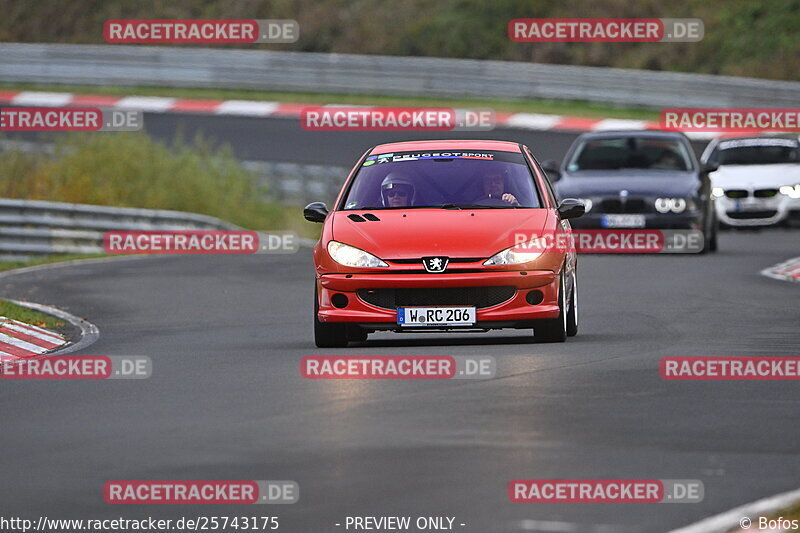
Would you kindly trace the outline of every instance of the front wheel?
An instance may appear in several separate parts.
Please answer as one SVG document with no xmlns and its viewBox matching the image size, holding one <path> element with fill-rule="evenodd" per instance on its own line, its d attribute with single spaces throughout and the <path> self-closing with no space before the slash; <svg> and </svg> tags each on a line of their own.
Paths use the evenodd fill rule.
<svg viewBox="0 0 800 533">
<path fill-rule="evenodd" d="M 565 342 L 567 335 L 567 326 L 568 322 L 567 315 L 564 277 L 563 270 L 559 278 L 558 303 L 559 313 L 556 318 L 548 319 L 540 319 L 535 322 L 534 329 L 534 341 L 541 343 Z"/>
<path fill-rule="evenodd" d="M 703 246 L 699 252 L 700 254 L 704 254 L 717 251 L 717 236 L 718 224 L 716 214 L 716 209 L 712 204 L 710 211 L 706 216 L 703 228 Z"/>
<path fill-rule="evenodd" d="M 712 210 L 713 214 L 710 232 L 711 234 L 708 247 L 710 252 L 716 252 L 718 249 L 718 239 L 719 223 L 716 215 L 716 211 Z"/>
<path fill-rule="evenodd" d="M 368 338 L 368 332 L 364 329 L 356 325 L 351 325 L 346 327 L 348 341 L 361 342 L 365 342 Z"/>
<path fill-rule="evenodd" d="M 567 314 L 567 323 L 566 330 L 567 336 L 575 336 L 578 331 L 578 300 L 577 277 L 574 269 L 573 271 L 572 278 L 572 292 L 570 300 L 569 310 Z"/>
<path fill-rule="evenodd" d="M 318 317 L 319 305 L 317 288 L 315 283 L 314 300 L 314 335 L 315 345 L 320 348 L 347 347 L 348 341 L 347 328 L 345 324 L 327 323 L 320 322 Z"/>
</svg>

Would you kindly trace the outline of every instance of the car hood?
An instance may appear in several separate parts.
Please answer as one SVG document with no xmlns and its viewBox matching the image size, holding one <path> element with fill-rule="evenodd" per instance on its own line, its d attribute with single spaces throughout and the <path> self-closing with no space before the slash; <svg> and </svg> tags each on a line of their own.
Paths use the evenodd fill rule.
<svg viewBox="0 0 800 533">
<path fill-rule="evenodd" d="M 489 257 L 500 251 L 513 245 L 517 234 L 541 235 L 548 219 L 552 217 L 551 224 L 556 220 L 554 210 L 542 209 L 477 209 L 473 210 L 423 209 L 403 210 L 338 211 L 333 214 L 332 239 L 363 249 L 383 259 L 408 259 L 439 255 L 448 257 L 479 258 Z M 357 222 L 350 219 L 349 215 L 371 213 L 381 220 Z"/>
<path fill-rule="evenodd" d="M 684 197 L 695 193 L 699 183 L 695 172 L 648 171 L 644 170 L 625 169 L 612 171 L 584 171 L 567 174 L 555 184 L 560 198 L 573 197 L 593 197 L 618 196 L 621 190 L 626 190 L 632 196 L 665 196 Z"/>
<path fill-rule="evenodd" d="M 794 185 L 800 183 L 800 164 L 788 164 L 750 165 L 724 165 L 710 175 L 714 186 L 725 188 L 746 188 L 771 187 L 778 188 L 784 185 Z"/>
</svg>

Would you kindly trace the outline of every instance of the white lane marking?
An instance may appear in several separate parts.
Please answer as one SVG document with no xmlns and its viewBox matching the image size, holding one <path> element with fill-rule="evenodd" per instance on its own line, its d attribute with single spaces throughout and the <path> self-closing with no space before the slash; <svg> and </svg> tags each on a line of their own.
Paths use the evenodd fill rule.
<svg viewBox="0 0 800 533">
<path fill-rule="evenodd" d="M 161 97 L 139 96 L 129 96 L 120 99 L 115 103 L 114 107 L 128 109 L 153 112 L 163 112 L 169 110 L 176 102 L 177 98 Z"/>
<path fill-rule="evenodd" d="M 673 530 L 667 533 L 727 533 L 735 528 L 740 527 L 740 522 L 745 516 L 753 522 L 753 526 L 757 524 L 758 517 L 768 515 L 780 511 L 793 505 L 800 501 L 800 489 L 798 489 L 762 499 L 752 503 L 746 504 L 723 513 L 708 518 L 685 527 Z M 757 527 L 751 527 L 750 531 L 758 531 Z"/>
<path fill-rule="evenodd" d="M 10 319 L 4 317 L 0 317 L 1 318 L 5 318 L 5 320 L 9 321 L 18 325 L 25 328 L 39 331 L 41 333 L 51 335 L 58 335 L 58 334 L 49 330 L 30 324 L 19 321 L 18 320 Z"/>
<path fill-rule="evenodd" d="M 575 533 L 579 532 L 588 533 L 620 533 L 628 529 L 621 526 L 601 524 L 590 525 L 558 521 L 551 521 L 526 519 L 518 522 L 518 528 L 524 531 L 555 533 Z"/>
<path fill-rule="evenodd" d="M 12 104 L 23 106 L 27 105 L 34 106 L 47 106 L 60 107 L 68 105 L 73 100 L 73 94 L 69 93 L 23 91 L 16 95 L 12 100 Z"/>
<path fill-rule="evenodd" d="M 715 138 L 720 134 L 717 132 L 695 132 L 689 131 L 684 133 L 687 137 L 691 139 L 702 140 L 709 140 Z"/>
<path fill-rule="evenodd" d="M 531 113 L 514 113 L 501 125 L 525 129 L 538 130 L 548 130 L 553 128 L 558 123 L 565 117 L 559 115 L 537 114 Z"/>
<path fill-rule="evenodd" d="M 592 131 L 617 130 L 637 130 L 646 129 L 651 123 L 647 121 L 640 120 L 616 119 L 611 118 L 600 121 L 592 127 Z"/>
<path fill-rule="evenodd" d="M 522 520 L 519 525 L 520 529 L 527 531 L 552 532 L 572 533 L 578 531 L 578 527 L 577 524 L 564 522 L 535 520 Z"/>
<path fill-rule="evenodd" d="M 0 320 L 0 324 L 6 328 L 12 330 L 55 344 L 61 344 L 65 342 L 63 338 L 54 334 L 44 334 L 35 329 L 27 328 L 16 323 L 10 323 L 12 322 L 5 323 L 1 317 Z"/>
<path fill-rule="evenodd" d="M 776 264 L 761 271 L 760 274 L 777 280 L 795 282 L 800 282 L 800 257 L 796 257 L 787 260 L 781 263 Z"/>
<path fill-rule="evenodd" d="M 46 348 L 38 346 L 8 335 L 0 332 L 0 341 L 17 347 L 32 353 L 42 353 L 48 350 Z"/>
<path fill-rule="evenodd" d="M 239 115 L 252 116 L 267 116 L 273 114 L 280 104 L 277 102 L 268 102 L 237 100 L 228 100 L 221 103 L 215 110 L 215 114 Z"/>
</svg>

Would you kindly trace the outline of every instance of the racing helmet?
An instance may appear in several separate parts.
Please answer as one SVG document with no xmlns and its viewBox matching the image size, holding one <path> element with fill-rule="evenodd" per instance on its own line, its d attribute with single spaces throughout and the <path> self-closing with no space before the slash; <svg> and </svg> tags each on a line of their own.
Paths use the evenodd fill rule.
<svg viewBox="0 0 800 533">
<path fill-rule="evenodd" d="M 390 205 L 388 201 L 388 195 L 389 191 L 405 189 L 407 191 L 408 205 L 413 205 L 415 194 L 415 188 L 413 182 L 406 176 L 397 172 L 389 172 L 381 183 L 381 200 L 384 207 L 388 207 Z"/>
</svg>

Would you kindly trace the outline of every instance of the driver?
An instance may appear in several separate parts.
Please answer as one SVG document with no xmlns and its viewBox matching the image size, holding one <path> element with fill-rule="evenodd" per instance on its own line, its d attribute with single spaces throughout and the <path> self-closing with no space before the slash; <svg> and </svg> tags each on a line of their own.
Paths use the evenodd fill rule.
<svg viewBox="0 0 800 533">
<path fill-rule="evenodd" d="M 493 170 L 486 174 L 482 178 L 482 183 L 484 195 L 479 197 L 477 201 L 489 199 L 494 199 L 501 200 L 512 206 L 519 206 L 520 204 L 513 194 L 505 192 L 505 180 L 504 173 L 499 170 Z"/>
<path fill-rule="evenodd" d="M 671 150 L 665 150 L 660 156 L 660 158 L 650 167 L 654 169 L 671 170 L 679 170 L 681 166 L 678 154 Z"/>
<path fill-rule="evenodd" d="M 397 172 L 390 172 L 384 179 L 381 184 L 381 199 L 384 207 L 405 207 L 413 205 L 415 193 L 415 189 L 411 180 L 404 175 Z"/>
</svg>

